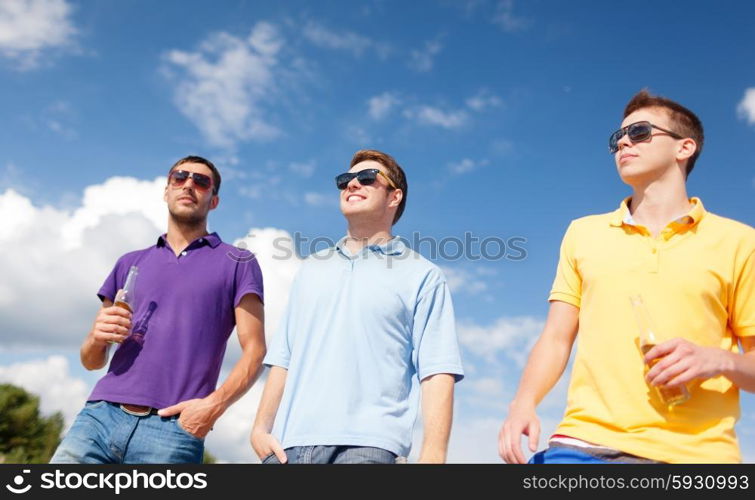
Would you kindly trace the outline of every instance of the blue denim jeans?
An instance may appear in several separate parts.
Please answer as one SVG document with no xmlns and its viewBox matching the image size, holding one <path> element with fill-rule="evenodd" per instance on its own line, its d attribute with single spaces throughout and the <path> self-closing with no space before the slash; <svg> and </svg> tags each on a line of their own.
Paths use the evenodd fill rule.
<svg viewBox="0 0 755 500">
<path fill-rule="evenodd" d="M 178 416 L 164 417 L 154 414 L 139 417 L 126 413 L 117 404 L 104 401 L 87 402 L 53 455 L 50 463 L 121 464 L 150 464 L 202 463 L 205 441 L 190 434 L 182 428 L 178 422 Z"/>
<path fill-rule="evenodd" d="M 346 446 L 297 446 L 284 449 L 289 464 L 392 464 L 396 462 L 397 455 L 387 450 L 374 447 Z M 279 464 L 276 454 L 263 458 L 262 464 Z"/>
</svg>

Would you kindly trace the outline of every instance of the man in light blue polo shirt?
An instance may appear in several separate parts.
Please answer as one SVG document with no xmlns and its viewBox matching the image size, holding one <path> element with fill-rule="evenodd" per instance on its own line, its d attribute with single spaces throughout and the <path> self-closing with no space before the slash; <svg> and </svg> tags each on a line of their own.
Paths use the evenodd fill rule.
<svg viewBox="0 0 755 500">
<path fill-rule="evenodd" d="M 291 288 L 288 307 L 263 363 L 271 367 L 251 435 L 252 446 L 263 463 L 393 463 L 410 452 L 413 427 L 421 404 L 425 432 L 419 462 L 445 462 L 451 425 L 454 383 L 463 377 L 451 300 L 446 280 L 439 268 L 408 248 L 398 237 L 391 236 L 391 229 L 406 207 L 407 183 L 403 170 L 391 156 L 378 151 L 362 150 L 354 155 L 349 172 L 337 176 L 341 210 L 348 222 L 347 235 L 333 247 L 310 256 L 304 263 Z"/>
</svg>

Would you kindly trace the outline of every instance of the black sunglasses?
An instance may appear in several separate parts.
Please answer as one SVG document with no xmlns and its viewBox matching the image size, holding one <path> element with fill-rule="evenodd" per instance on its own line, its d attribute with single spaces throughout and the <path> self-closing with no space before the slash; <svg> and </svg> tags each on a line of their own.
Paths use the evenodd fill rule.
<svg viewBox="0 0 755 500">
<path fill-rule="evenodd" d="M 209 190 L 212 186 L 212 178 L 206 175 L 182 170 L 174 170 L 169 175 L 170 186 L 177 187 L 183 186 L 188 178 L 192 179 L 195 186 L 203 191 Z"/>
<path fill-rule="evenodd" d="M 398 189 L 394 182 L 384 173 L 378 169 L 366 169 L 358 172 L 348 172 L 340 174 L 335 178 L 337 188 L 340 190 L 344 190 L 352 179 L 356 178 L 360 184 L 365 186 L 373 184 L 376 180 L 378 175 L 382 175 L 393 189 Z"/>
<path fill-rule="evenodd" d="M 626 134 L 632 143 L 647 141 L 651 138 L 653 128 L 660 130 L 668 134 L 675 139 L 681 139 L 685 138 L 674 132 L 655 125 L 647 121 L 642 121 L 630 124 L 612 133 L 609 138 L 609 150 L 612 155 L 619 150 L 618 144 L 619 140 Z"/>
</svg>

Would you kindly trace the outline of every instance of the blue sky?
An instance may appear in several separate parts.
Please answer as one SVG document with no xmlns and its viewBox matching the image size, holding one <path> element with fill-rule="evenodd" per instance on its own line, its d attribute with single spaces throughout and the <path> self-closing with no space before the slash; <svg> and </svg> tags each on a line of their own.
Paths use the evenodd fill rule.
<svg viewBox="0 0 755 500">
<path fill-rule="evenodd" d="M 177 159 L 192 152 L 214 160 L 224 175 L 220 207 L 211 215 L 211 227 L 229 242 L 248 236 L 249 245 L 262 253 L 275 237 L 338 238 L 345 232 L 333 182 L 357 149 L 372 147 L 392 153 L 407 171 L 410 188 L 407 209 L 395 232 L 410 238 L 526 238 L 524 260 L 438 259 L 451 283 L 469 377 L 460 387 L 450 459 L 458 461 L 495 461 L 495 437 L 528 349 L 544 318 L 560 240 L 569 221 L 585 214 L 611 211 L 629 191 L 619 180 L 606 144 L 608 135 L 619 126 L 624 103 L 642 87 L 682 102 L 698 113 L 706 128 L 706 147 L 689 181 L 689 193 L 701 197 L 709 211 L 755 224 L 755 72 L 751 23 L 755 7 L 743 2 L 715 10 L 706 2 L 635 2 L 631 3 L 480 0 L 457 1 L 189 2 L 26 0 L 0 6 L 0 211 L 8 225 L 0 234 L 5 282 L 0 284 L 0 375 L 64 371 L 71 399 L 80 398 L 100 373 L 86 373 L 78 366 L 77 349 L 98 308 L 93 294 L 120 253 L 149 244 L 165 224 L 159 195 L 166 169 Z M 265 278 L 273 322 L 297 263 L 271 260 Z M 747 460 L 754 461 L 755 397 L 744 395 L 740 437 Z M 232 442 L 246 428 L 207 445 L 227 460 L 253 459 Z M 553 426 L 563 409 L 563 383 L 543 405 L 544 423 Z M 226 427 L 241 427 L 252 410 L 228 417 Z M 54 304 L 42 315 L 31 304 Z"/>
</svg>

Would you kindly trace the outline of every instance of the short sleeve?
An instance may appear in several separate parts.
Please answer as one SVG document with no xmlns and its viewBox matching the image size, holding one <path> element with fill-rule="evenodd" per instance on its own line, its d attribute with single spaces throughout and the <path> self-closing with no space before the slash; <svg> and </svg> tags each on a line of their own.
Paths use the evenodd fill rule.
<svg viewBox="0 0 755 500">
<path fill-rule="evenodd" d="M 730 325 L 736 336 L 743 337 L 755 336 L 755 252 L 753 250 L 740 268 L 733 287 L 733 296 L 731 302 L 732 305 L 730 313 Z"/>
<path fill-rule="evenodd" d="M 244 296 L 250 293 L 256 294 L 264 305 L 264 300 L 263 275 L 257 259 L 252 253 L 247 253 L 243 259 L 239 259 L 236 266 L 235 275 L 234 307 L 238 307 L 241 300 Z"/>
<path fill-rule="evenodd" d="M 122 286 L 125 282 L 126 276 L 123 272 L 124 267 L 124 258 L 120 257 L 100 288 L 97 294 L 101 301 L 107 300 L 114 301 L 116 293 Z"/>
<path fill-rule="evenodd" d="M 457 382 L 464 377 L 455 325 L 454 312 L 450 292 L 445 279 L 428 290 L 422 292 L 418 299 L 414 313 L 412 334 L 413 346 L 413 359 L 420 381 L 434 374 L 445 373 L 454 375 Z"/>
<path fill-rule="evenodd" d="M 553 284 L 548 301 L 562 301 L 580 308 L 581 300 L 582 279 L 579 271 L 575 255 L 575 247 L 576 239 L 574 223 L 571 223 L 563 238 L 560 249 L 560 255 L 555 278 Z"/>
<path fill-rule="evenodd" d="M 278 325 L 269 344 L 263 364 L 267 366 L 279 366 L 283 368 L 288 369 L 291 357 L 293 335 L 292 320 L 292 316 L 295 312 L 297 291 L 301 273 L 301 269 L 292 283 L 289 294 L 289 299 Z"/>
</svg>

